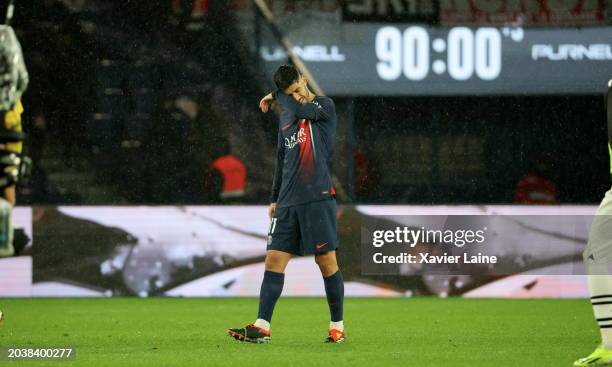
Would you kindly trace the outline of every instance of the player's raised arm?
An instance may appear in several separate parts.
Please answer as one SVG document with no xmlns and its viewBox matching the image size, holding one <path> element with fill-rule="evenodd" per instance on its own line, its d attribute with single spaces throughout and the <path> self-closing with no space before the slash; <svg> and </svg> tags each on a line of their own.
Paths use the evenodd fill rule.
<svg viewBox="0 0 612 367">
<path fill-rule="evenodd" d="M 281 106 L 285 110 L 289 111 L 296 119 L 307 119 L 313 121 L 323 121 L 329 119 L 333 112 L 333 103 L 324 104 L 314 100 L 315 95 L 312 95 L 312 101 L 303 101 L 303 104 L 294 98 L 304 98 L 302 97 L 294 97 L 286 94 L 282 91 L 278 90 L 271 94 L 272 96 Z"/>
<path fill-rule="evenodd" d="M 326 100 L 330 103 L 322 103 L 314 100 L 305 104 L 300 106 L 295 112 L 296 118 L 304 118 L 308 119 L 312 121 L 328 121 L 335 112 L 333 103 L 330 98 Z"/>
</svg>

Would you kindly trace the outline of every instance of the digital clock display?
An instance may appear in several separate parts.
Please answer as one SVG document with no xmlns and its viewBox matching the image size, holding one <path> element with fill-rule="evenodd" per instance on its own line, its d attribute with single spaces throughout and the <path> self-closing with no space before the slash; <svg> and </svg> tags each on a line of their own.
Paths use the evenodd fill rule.
<svg viewBox="0 0 612 367">
<path fill-rule="evenodd" d="M 482 80 L 493 80 L 499 77 L 502 67 L 502 36 L 509 36 L 517 43 L 523 40 L 523 31 L 520 27 L 515 29 L 505 28 L 501 30 L 494 28 L 479 28 L 475 30 L 465 27 L 452 28 L 444 38 L 440 37 L 432 38 L 426 28 L 417 26 L 408 27 L 403 32 L 397 27 L 388 26 L 378 29 L 375 40 L 375 52 L 379 61 L 376 67 L 379 78 L 386 80 L 396 80 L 403 76 L 409 80 L 418 81 L 425 79 L 430 73 L 441 74 L 447 73 L 454 80 L 461 81 L 476 77 Z"/>
</svg>

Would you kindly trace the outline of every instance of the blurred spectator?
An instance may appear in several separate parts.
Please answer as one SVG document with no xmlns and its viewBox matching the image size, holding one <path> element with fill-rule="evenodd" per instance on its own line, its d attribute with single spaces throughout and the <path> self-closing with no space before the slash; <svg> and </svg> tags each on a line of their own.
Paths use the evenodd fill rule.
<svg viewBox="0 0 612 367">
<path fill-rule="evenodd" d="M 228 151 L 214 160 L 210 165 L 209 170 L 205 182 L 205 190 L 210 196 L 213 201 L 220 202 L 243 201 L 246 195 L 247 179 L 247 171 L 246 166 L 243 161 Z"/>
<path fill-rule="evenodd" d="M 174 22 L 179 24 L 187 30 L 192 31 L 197 31 L 202 29 L 204 25 L 204 17 L 209 8 L 209 0 L 172 0 L 172 11 L 174 18 Z"/>
<path fill-rule="evenodd" d="M 548 166 L 545 160 L 541 158 L 536 158 L 530 169 L 528 174 L 517 182 L 513 197 L 513 203 L 518 204 L 554 204 L 558 203 L 558 192 L 554 183 L 548 179 Z"/>
</svg>

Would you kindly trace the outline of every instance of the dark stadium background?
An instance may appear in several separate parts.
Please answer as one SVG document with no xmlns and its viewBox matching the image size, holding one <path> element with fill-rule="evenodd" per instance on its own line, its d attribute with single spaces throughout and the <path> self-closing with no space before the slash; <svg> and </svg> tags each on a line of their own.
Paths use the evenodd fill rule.
<svg viewBox="0 0 612 367">
<path fill-rule="evenodd" d="M 243 203 L 266 204 L 274 168 L 275 116 L 261 114 L 257 109 L 258 98 L 273 88 L 270 80 L 262 75 L 257 57 L 249 52 L 247 34 L 239 30 L 246 15 L 255 11 L 251 1 L 145 1 L 44 1 L 18 0 L 14 25 L 20 36 L 32 82 L 24 100 L 24 122 L 28 137 L 27 149 L 34 160 L 34 172 L 29 182 L 20 189 L 20 204 L 206 204 L 220 201 L 203 188 L 210 163 L 228 147 L 248 166 L 248 188 Z M 345 193 L 344 203 L 394 203 L 455 204 L 511 203 L 516 183 L 539 161 L 545 175 L 558 188 L 558 203 L 597 203 L 609 182 L 604 113 L 601 94 L 586 95 L 526 95 L 466 97 L 335 97 L 344 126 L 339 128 L 334 170 Z M 272 2 L 283 31 L 308 18 L 338 13 L 341 4 L 331 1 L 300 1 Z M 355 152 L 366 155 L 369 179 L 356 183 Z M 188 108 L 197 110 L 195 117 L 171 104 L 181 98 L 188 101 Z M 443 151 L 423 155 L 422 147 L 450 147 Z M 354 118 L 346 119 L 347 106 L 351 107 Z M 315 38 L 327 37 L 323 29 Z"/>
</svg>

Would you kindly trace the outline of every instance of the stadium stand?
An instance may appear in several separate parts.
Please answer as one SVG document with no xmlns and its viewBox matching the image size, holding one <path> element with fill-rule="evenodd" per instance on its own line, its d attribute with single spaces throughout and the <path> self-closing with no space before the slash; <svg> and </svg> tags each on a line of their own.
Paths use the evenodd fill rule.
<svg viewBox="0 0 612 367">
<path fill-rule="evenodd" d="M 251 174 L 246 202 L 268 190 L 273 164 L 272 160 L 264 161 L 256 153 L 263 147 L 271 152 L 273 137 L 260 128 L 271 121 L 257 113 L 256 100 L 261 92 L 250 83 L 249 69 L 241 67 L 243 60 L 218 37 L 213 27 L 204 28 L 204 20 L 200 19 L 199 29 L 187 31 L 174 15 L 168 17 L 159 12 L 147 12 L 147 2 L 104 2 L 98 1 L 72 2 L 47 1 L 48 19 L 39 19 L 40 13 L 34 11 L 30 19 L 26 1 L 20 3 L 21 22 L 15 26 L 23 30 L 24 43 L 36 45 L 25 50 L 33 53 L 53 49 L 59 58 L 41 65 L 31 64 L 35 91 L 27 96 L 28 130 L 33 131 L 33 149 L 40 158 L 35 168 L 35 183 L 23 189 L 23 202 L 106 203 L 205 203 L 204 183 L 209 163 L 217 156 L 216 147 L 221 142 L 229 142 L 233 152 L 244 160 Z M 59 114 L 49 106 L 62 106 Z M 246 87 L 250 88 L 250 94 L 241 93 Z M 43 59 L 33 54 L 31 60 Z"/>
<path fill-rule="evenodd" d="M 25 97 L 25 128 L 32 140 L 27 148 L 35 158 L 32 181 L 20 190 L 21 203 L 143 204 L 206 203 L 212 199 L 203 190 L 206 173 L 220 146 L 230 145 L 232 153 L 246 164 L 249 184 L 243 202 L 262 202 L 268 194 L 274 167 L 275 121 L 273 114 L 263 115 L 256 109 L 258 98 L 273 87 L 261 71 L 255 36 L 266 27 L 257 23 L 252 1 L 169 1 L 165 7 L 142 1 L 43 1 L 46 12 L 32 11 L 33 0 L 20 1 L 15 25 L 23 41 L 33 84 Z M 352 133 L 346 121 L 339 123 L 335 170 L 347 190 L 360 203 L 408 202 L 419 203 L 510 203 L 516 181 L 526 174 L 531 156 L 547 143 L 552 177 L 558 188 L 559 203 L 597 201 L 598 193 L 607 182 L 605 153 L 599 156 L 577 177 L 571 156 L 589 154 L 591 147 L 577 142 L 592 141 L 605 147 L 601 137 L 602 125 L 580 123 L 602 114 L 600 96 L 432 97 L 398 98 L 334 96 L 342 119 L 350 112 L 355 118 Z M 313 40 L 324 35 L 332 40 L 347 40 L 341 31 L 342 9 L 338 1 L 269 1 L 281 31 L 292 38 L 304 24 L 316 24 L 319 33 L 309 35 Z M 355 186 L 366 181 L 354 177 L 365 156 L 374 177 L 356 191 Z M 396 121 L 398 116 L 415 128 L 401 130 L 396 123 L 380 124 Z M 357 155 L 357 147 L 368 147 Z"/>
</svg>

